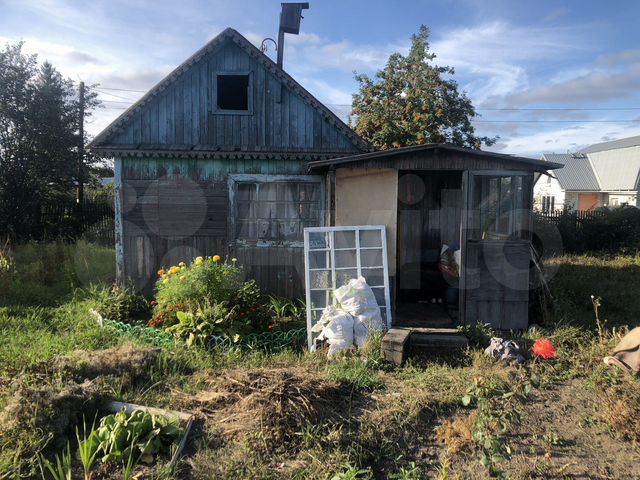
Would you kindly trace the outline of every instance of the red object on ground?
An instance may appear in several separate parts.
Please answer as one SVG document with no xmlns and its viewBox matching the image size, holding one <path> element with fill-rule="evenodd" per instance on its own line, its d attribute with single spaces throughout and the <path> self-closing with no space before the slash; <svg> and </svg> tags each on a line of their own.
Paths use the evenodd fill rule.
<svg viewBox="0 0 640 480">
<path fill-rule="evenodd" d="M 551 342 L 547 339 L 538 339 L 534 344 L 532 348 L 533 353 L 537 356 L 547 359 L 553 359 L 556 354 L 556 349 Z"/>
</svg>

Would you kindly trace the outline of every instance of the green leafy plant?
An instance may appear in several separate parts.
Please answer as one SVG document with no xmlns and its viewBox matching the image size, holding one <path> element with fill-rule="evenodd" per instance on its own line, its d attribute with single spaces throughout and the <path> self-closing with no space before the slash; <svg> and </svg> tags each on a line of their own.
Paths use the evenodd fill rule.
<svg viewBox="0 0 640 480">
<path fill-rule="evenodd" d="M 306 304 L 302 299 L 293 300 L 272 296 L 269 299 L 268 309 L 271 316 L 271 323 L 268 330 L 277 331 L 289 330 L 294 328 L 298 328 L 304 325 L 306 321 Z"/>
<path fill-rule="evenodd" d="M 123 480 L 130 480 L 131 477 L 136 466 L 139 462 L 142 457 L 145 454 L 144 449 L 136 459 L 135 452 L 135 446 L 140 435 L 136 435 L 131 441 L 128 455 L 126 461 L 123 461 Z"/>
<path fill-rule="evenodd" d="M 528 395 L 532 388 L 531 383 L 521 380 L 517 380 L 512 387 L 493 381 L 488 381 L 483 377 L 476 377 L 473 384 L 462 398 L 461 403 L 466 407 L 477 407 L 477 413 L 472 429 L 472 437 L 474 441 L 480 448 L 480 463 L 487 468 L 492 476 L 500 476 L 501 472 L 496 466 L 501 456 L 511 456 L 511 449 L 504 439 L 504 435 L 511 424 L 518 421 L 520 417 L 519 405 Z"/>
<path fill-rule="evenodd" d="M 144 323 L 150 314 L 150 307 L 146 299 L 140 295 L 136 293 L 133 287 L 122 287 L 116 284 L 112 286 L 108 292 L 103 291 L 98 293 L 98 298 L 99 304 L 96 310 L 103 317 L 107 319 L 125 323 Z"/>
<path fill-rule="evenodd" d="M 344 471 L 337 473 L 331 477 L 331 480 L 368 480 L 373 479 L 373 474 L 370 468 L 362 469 L 356 466 L 350 465 L 346 465 Z"/>
<path fill-rule="evenodd" d="M 99 427 L 96 433 L 103 462 L 124 461 L 132 455 L 139 454 L 141 462 L 151 463 L 155 455 L 168 449 L 171 444 L 178 441 L 181 437 L 183 432 L 177 421 L 171 420 L 164 417 L 137 410 L 129 414 L 124 410 L 119 413 L 107 416 L 101 419 Z"/>
<path fill-rule="evenodd" d="M 401 467 L 399 471 L 396 473 L 391 474 L 388 478 L 391 480 L 419 480 L 424 477 L 421 475 L 419 467 L 414 463 L 416 462 L 411 462 L 408 467 Z"/>
<path fill-rule="evenodd" d="M 46 480 L 46 476 L 45 471 L 48 471 L 51 476 L 54 480 L 72 480 L 72 460 L 69 442 L 65 451 L 63 451 L 60 456 L 56 455 L 55 458 L 55 464 L 46 459 L 40 453 L 38 456 L 38 463 L 42 479 Z"/>
<path fill-rule="evenodd" d="M 172 334 L 178 338 L 185 340 L 189 347 L 195 344 L 204 345 L 214 336 L 223 336 L 237 341 L 239 336 L 237 332 L 239 329 L 238 321 L 234 324 L 235 309 L 230 309 L 225 302 L 197 308 L 196 312 L 190 311 L 178 311 L 177 314 L 178 323 L 165 329 L 165 331 Z"/>
<path fill-rule="evenodd" d="M 92 476 L 91 472 L 99 451 L 99 442 L 95 428 L 95 419 L 89 431 L 87 431 L 86 422 L 83 422 L 83 433 L 81 437 L 78 427 L 76 427 L 76 437 L 78 444 L 78 452 L 83 468 L 85 480 L 91 480 Z"/>
<path fill-rule="evenodd" d="M 489 323 L 478 323 L 476 324 L 471 324 L 458 327 L 459 332 L 468 338 L 470 345 L 484 348 L 489 345 L 491 337 L 493 337 L 495 333 Z"/>
<path fill-rule="evenodd" d="M 265 297 L 255 281 L 243 281 L 244 272 L 234 259 L 230 261 L 223 261 L 217 256 L 205 258 L 197 257 L 189 266 L 183 262 L 166 270 L 159 270 L 159 279 L 156 285 L 156 298 L 154 302 L 153 317 L 149 325 L 154 327 L 165 328 L 180 325 L 172 332 L 180 332 L 185 330 L 196 334 L 198 325 L 204 331 L 230 337 L 235 335 L 263 331 L 267 329 L 271 317 Z M 223 315 L 215 310 L 228 309 Z M 189 316 L 193 315 L 198 318 L 186 318 L 185 313 Z M 177 312 L 184 312 L 180 320 Z M 189 334 L 183 335 L 178 335 L 189 339 Z M 214 329 L 210 328 L 210 322 L 214 325 Z"/>
</svg>

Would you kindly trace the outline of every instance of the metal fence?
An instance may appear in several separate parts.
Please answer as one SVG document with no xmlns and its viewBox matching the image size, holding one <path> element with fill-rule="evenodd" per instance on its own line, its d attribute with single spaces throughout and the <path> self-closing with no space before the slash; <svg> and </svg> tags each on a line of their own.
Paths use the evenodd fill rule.
<svg viewBox="0 0 640 480">
<path fill-rule="evenodd" d="M 583 211 L 577 210 L 555 210 L 551 211 L 535 211 L 534 213 L 537 218 L 551 223 L 556 225 L 562 222 L 574 223 L 578 228 L 582 222 L 593 219 L 602 218 L 606 215 L 606 211 L 596 210 Z"/>
</svg>

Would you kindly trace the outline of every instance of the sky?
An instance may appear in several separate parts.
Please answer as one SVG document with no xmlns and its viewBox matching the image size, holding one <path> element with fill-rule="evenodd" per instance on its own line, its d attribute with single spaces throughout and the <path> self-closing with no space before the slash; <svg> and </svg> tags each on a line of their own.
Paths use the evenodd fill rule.
<svg viewBox="0 0 640 480">
<path fill-rule="evenodd" d="M 314 0 L 304 13 L 300 36 L 286 35 L 283 67 L 308 90 L 345 120 L 350 110 L 351 96 L 358 89 L 353 72 L 371 74 L 383 67 L 391 52 L 407 53 L 411 37 L 423 23 L 431 29 L 430 44 L 436 64 L 454 66 L 456 81 L 472 100 L 480 116 L 474 122 L 478 134 L 501 137 L 489 150 L 535 157 L 547 152 L 570 153 L 590 144 L 640 134 L 640 17 L 640 3 L 636 0 L 595 1 L 437 0 Z M 88 120 L 87 131 L 95 136 L 131 104 L 208 41 L 227 27 L 233 27 L 259 47 L 265 37 L 277 38 L 280 1 L 268 0 L 91 0 L 0 0 L 0 45 L 24 40 L 24 51 L 38 54 L 39 61 L 49 60 L 67 77 L 95 85 L 105 105 Z M 276 57 L 271 43 L 267 55 Z"/>
</svg>

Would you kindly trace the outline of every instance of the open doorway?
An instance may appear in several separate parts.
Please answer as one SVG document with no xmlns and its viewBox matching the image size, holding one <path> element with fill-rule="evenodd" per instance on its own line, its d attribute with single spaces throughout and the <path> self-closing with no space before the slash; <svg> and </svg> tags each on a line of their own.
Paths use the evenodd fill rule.
<svg viewBox="0 0 640 480">
<path fill-rule="evenodd" d="M 414 327 L 443 327 L 453 325 L 457 318 L 458 310 L 458 264 L 460 256 L 460 232 L 463 203 L 461 171 L 400 171 L 398 185 L 397 273 L 395 312 L 396 324 Z"/>
</svg>

